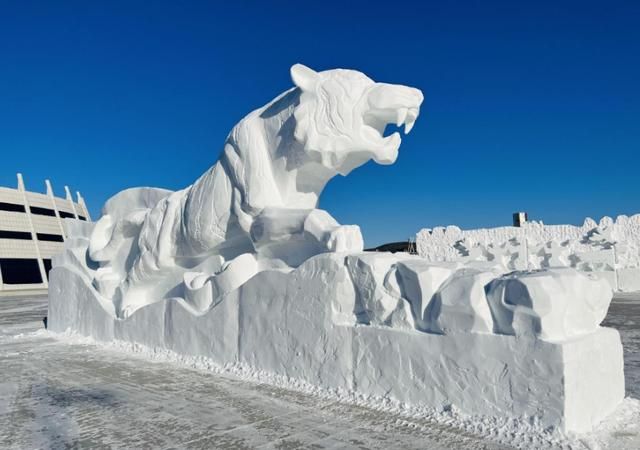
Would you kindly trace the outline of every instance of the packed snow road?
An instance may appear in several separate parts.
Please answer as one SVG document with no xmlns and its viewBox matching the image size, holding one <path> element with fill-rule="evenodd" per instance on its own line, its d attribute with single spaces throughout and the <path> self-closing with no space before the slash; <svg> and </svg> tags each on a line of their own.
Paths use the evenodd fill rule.
<svg viewBox="0 0 640 450">
<path fill-rule="evenodd" d="M 604 425 L 599 433 L 571 440 L 551 436 L 541 437 L 501 427 L 462 431 L 456 427 L 454 418 L 448 423 L 428 417 L 411 417 L 348 404 L 260 384 L 108 349 L 97 345 L 61 338 L 44 331 L 42 320 L 46 313 L 46 298 L 0 298 L 0 448 L 116 447 L 121 448 L 343 448 L 496 448 L 554 446 L 636 448 L 640 445 L 640 409 L 636 401 L 626 399 L 618 417 Z M 640 303 L 628 299 L 613 303 L 606 323 L 619 329 L 623 337 L 628 395 L 640 399 Z"/>
</svg>

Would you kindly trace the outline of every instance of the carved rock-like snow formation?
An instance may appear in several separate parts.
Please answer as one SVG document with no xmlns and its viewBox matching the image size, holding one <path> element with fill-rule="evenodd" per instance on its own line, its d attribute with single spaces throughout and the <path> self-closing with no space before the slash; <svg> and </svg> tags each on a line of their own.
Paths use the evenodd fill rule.
<svg viewBox="0 0 640 450">
<path fill-rule="evenodd" d="M 456 269 L 460 268 L 461 264 L 443 264 L 437 265 L 414 259 L 415 260 L 400 261 L 397 266 L 398 273 L 402 280 L 403 291 L 403 295 L 411 303 L 412 313 L 415 319 L 416 329 L 424 331 L 428 331 L 430 327 L 429 311 L 427 309 L 436 292 L 438 292 L 441 285 L 455 273 Z"/>
<path fill-rule="evenodd" d="M 490 310 L 485 294 L 485 286 L 495 278 L 494 274 L 490 272 L 483 272 L 472 269 L 461 269 L 453 274 L 441 287 L 431 300 L 432 308 L 428 311 L 430 326 L 430 331 L 445 334 L 459 332 L 492 333 L 494 328 Z"/>
<path fill-rule="evenodd" d="M 494 319 L 494 331 L 498 333 L 522 336 L 532 334 L 538 338 L 553 341 L 559 341 L 591 332 L 603 321 L 606 315 L 612 295 L 611 287 L 603 280 L 591 280 L 585 283 L 583 275 L 570 268 L 554 268 L 550 270 L 508 274 L 494 280 L 487 285 L 488 304 Z"/>
<path fill-rule="evenodd" d="M 326 212 L 316 208 L 320 192 L 331 176 L 344 174 L 371 159 L 381 163 L 394 162 L 401 139 L 397 133 L 384 137 L 384 127 L 391 122 L 412 129 L 423 95 L 414 88 L 376 83 L 357 71 L 336 70 L 317 73 L 299 64 L 291 69 L 296 87 L 244 118 L 230 133 L 220 160 L 192 186 L 177 192 L 146 188 L 126 190 L 109 200 L 98 223 L 71 222 L 64 252 L 55 258 L 50 281 L 49 328 L 54 331 L 68 330 L 108 341 L 118 339 L 186 355 L 207 357 L 221 365 L 236 364 L 330 389 L 339 389 L 434 408 L 456 407 L 469 414 L 534 420 L 543 427 L 556 427 L 572 431 L 588 431 L 615 408 L 624 395 L 622 349 L 617 331 L 600 327 L 612 295 L 606 282 L 569 269 L 504 275 L 501 264 L 484 261 L 432 264 L 417 256 L 363 252 L 359 227 L 340 225 Z"/>
</svg>

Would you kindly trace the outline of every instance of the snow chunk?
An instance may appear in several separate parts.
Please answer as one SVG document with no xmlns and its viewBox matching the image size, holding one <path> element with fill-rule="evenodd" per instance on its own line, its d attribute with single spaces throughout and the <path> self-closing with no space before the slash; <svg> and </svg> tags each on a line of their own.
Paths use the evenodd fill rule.
<svg viewBox="0 0 640 450">
<path fill-rule="evenodd" d="M 440 287 L 462 264 L 456 263 L 444 263 L 436 264 L 420 259 L 400 261 L 397 266 L 403 292 L 403 296 L 410 302 L 413 316 L 417 329 L 425 331 L 429 329 L 424 316 L 433 296 Z"/>
<path fill-rule="evenodd" d="M 426 319 L 429 330 L 433 332 L 445 334 L 460 332 L 468 332 L 491 333 L 493 329 L 493 322 L 490 309 L 485 294 L 485 286 L 496 277 L 492 272 L 483 272 L 473 269 L 464 269 L 458 271 L 444 283 L 442 287 L 435 295 L 431 306 L 426 314 Z"/>
<path fill-rule="evenodd" d="M 605 317 L 612 297 L 612 290 L 609 284 L 604 280 L 589 277 L 570 268 L 554 268 L 549 270 L 530 272 L 516 272 L 492 281 L 487 288 L 487 296 L 494 320 L 494 330 L 498 333 L 520 336 L 527 335 L 550 341 L 566 339 L 575 336 L 594 332 Z"/>
</svg>

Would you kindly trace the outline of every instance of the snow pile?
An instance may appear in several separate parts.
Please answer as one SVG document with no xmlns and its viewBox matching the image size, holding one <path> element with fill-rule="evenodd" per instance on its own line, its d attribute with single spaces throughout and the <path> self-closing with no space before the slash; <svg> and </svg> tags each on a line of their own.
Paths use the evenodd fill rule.
<svg viewBox="0 0 640 450">
<path fill-rule="evenodd" d="M 615 290 L 626 292 L 640 290 L 640 213 L 630 217 L 619 215 L 615 221 L 608 217 L 602 218 L 598 224 L 588 217 L 582 226 L 562 225 L 545 225 L 540 222 L 527 222 L 521 227 L 500 227 L 488 229 L 464 230 L 454 226 L 423 229 L 416 236 L 417 253 L 429 261 L 437 262 L 470 261 L 490 261 L 502 266 L 505 271 L 547 268 L 552 267 L 571 267 L 581 271 L 592 273 L 608 281 Z"/>
</svg>

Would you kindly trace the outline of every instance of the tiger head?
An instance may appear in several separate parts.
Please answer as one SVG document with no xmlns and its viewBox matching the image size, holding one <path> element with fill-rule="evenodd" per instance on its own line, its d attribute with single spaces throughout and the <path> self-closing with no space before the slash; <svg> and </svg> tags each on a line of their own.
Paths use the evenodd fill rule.
<svg viewBox="0 0 640 450">
<path fill-rule="evenodd" d="M 403 125 L 405 135 L 410 132 L 418 116 L 423 97 L 420 90 L 405 86 L 375 82 L 361 72 L 351 70 L 339 69 L 317 72 L 301 64 L 296 64 L 290 68 L 293 83 L 301 90 L 299 104 L 294 111 L 296 140 L 302 143 L 309 156 L 326 167 L 344 175 L 372 159 L 380 164 L 391 164 L 395 162 L 401 142 L 401 137 L 398 131 L 386 136 L 384 131 L 390 124 L 399 128 Z"/>
</svg>

